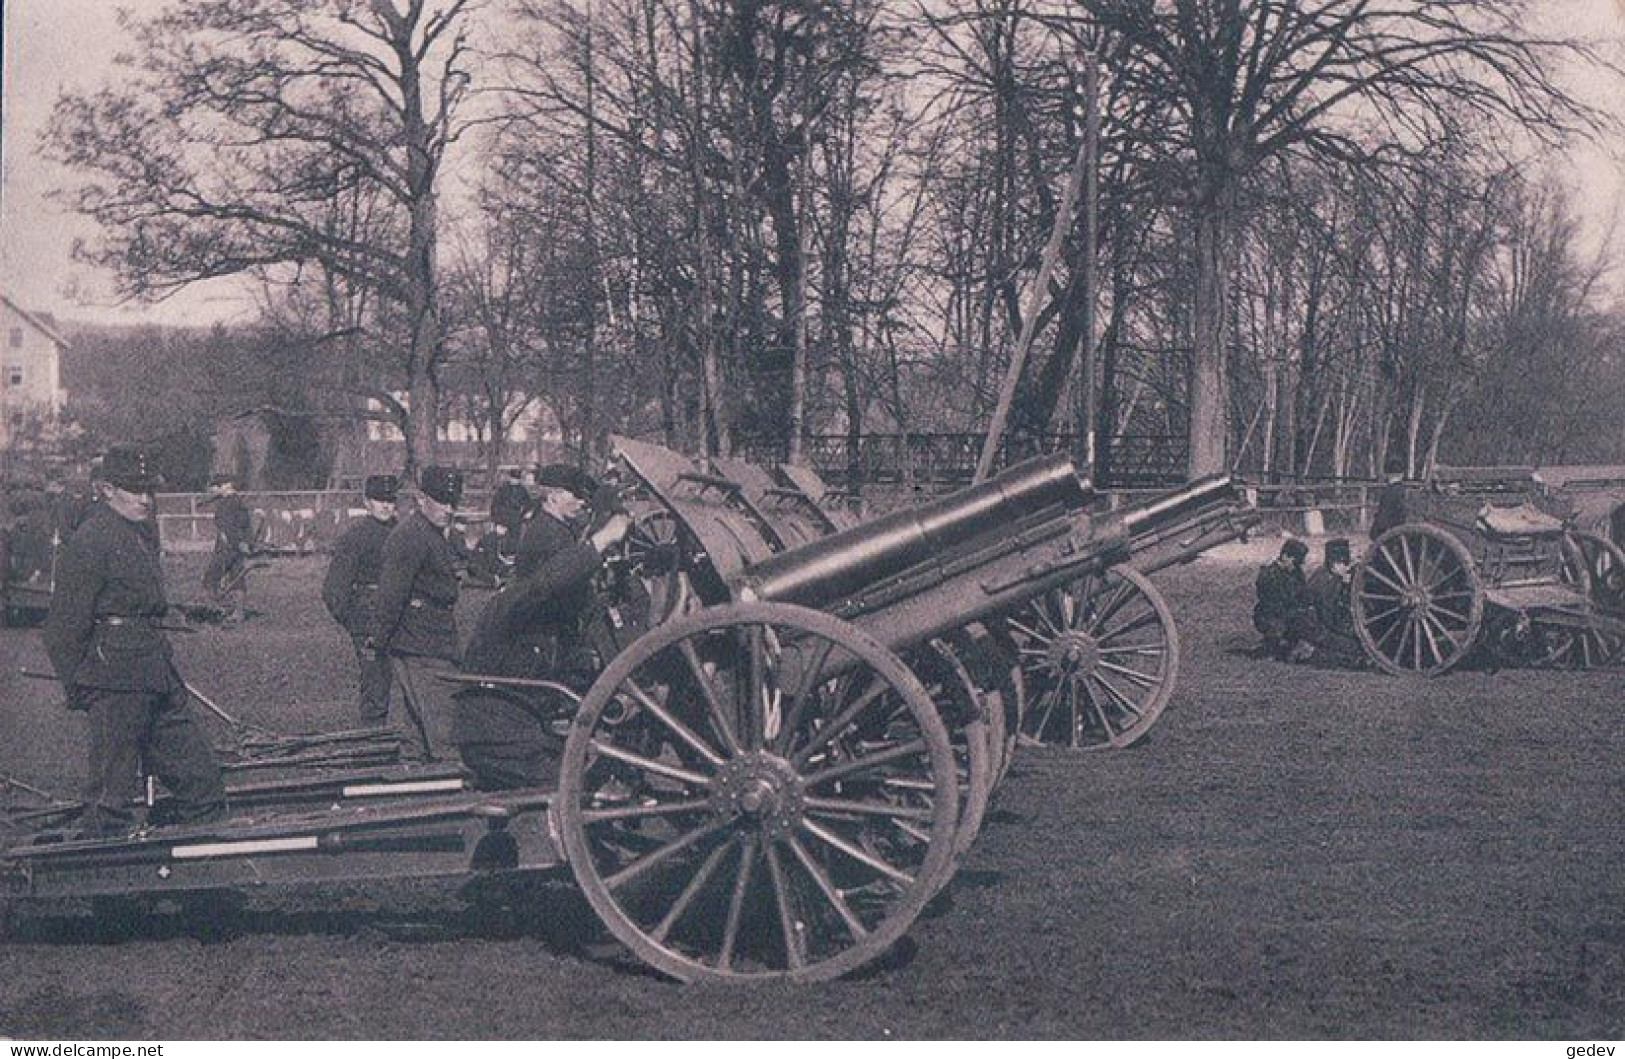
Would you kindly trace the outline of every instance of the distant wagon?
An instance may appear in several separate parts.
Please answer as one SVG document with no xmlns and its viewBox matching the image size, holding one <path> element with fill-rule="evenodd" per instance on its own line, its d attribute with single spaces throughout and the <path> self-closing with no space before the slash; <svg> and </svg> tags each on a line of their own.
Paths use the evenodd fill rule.
<svg viewBox="0 0 1625 1059">
<path fill-rule="evenodd" d="M 1385 508 L 1398 513 L 1395 524 L 1382 529 L 1352 576 L 1351 603 L 1357 635 L 1372 662 L 1388 672 L 1438 675 L 1478 652 L 1493 663 L 1591 668 L 1616 661 L 1625 647 L 1625 552 L 1603 532 L 1612 513 L 1582 522 L 1569 490 L 1549 487 L 1540 474 L 1528 468 L 1459 468 L 1442 470 L 1429 481 L 1396 484 Z"/>
</svg>

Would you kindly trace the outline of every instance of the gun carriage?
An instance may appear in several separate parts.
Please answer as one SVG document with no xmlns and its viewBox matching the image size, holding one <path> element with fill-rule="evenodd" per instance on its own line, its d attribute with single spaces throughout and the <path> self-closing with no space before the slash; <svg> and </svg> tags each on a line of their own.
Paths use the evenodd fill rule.
<svg viewBox="0 0 1625 1059">
<path fill-rule="evenodd" d="M 1427 482 L 1395 483 L 1386 502 L 1402 519 L 1376 537 L 1351 581 L 1351 608 L 1358 637 L 1373 663 L 1391 673 L 1441 674 L 1478 652 L 1496 663 L 1590 668 L 1617 660 L 1625 643 L 1625 553 L 1603 536 L 1576 528 L 1573 512 L 1562 496 L 1547 492 L 1532 472 L 1508 468 L 1458 469 Z"/>
<path fill-rule="evenodd" d="M 449 876 L 496 882 L 530 872 L 569 873 L 610 932 L 647 964 L 681 980 L 827 979 L 866 965 L 899 939 L 949 877 L 975 829 L 1002 763 L 1006 704 L 989 709 L 1039 635 L 1008 631 L 1037 600 L 1053 600 L 1063 617 L 1122 605 L 1077 597 L 1089 578 L 1108 577 L 1143 544 L 1163 548 L 1167 562 L 1191 555 L 1191 531 L 1213 540 L 1218 514 L 1238 509 L 1229 481 L 1207 480 L 1120 512 L 1090 513 L 1098 498 L 1064 458 L 1036 459 L 939 501 L 845 527 L 788 493 L 766 507 L 732 479 L 662 449 L 624 441 L 619 452 L 643 492 L 642 537 L 622 560 L 668 598 L 633 619 L 609 606 L 617 651 L 582 698 L 549 682 L 462 678 L 521 699 L 567 735 L 555 790 L 469 791 L 459 771 L 444 767 L 344 769 L 233 785 L 231 817 L 219 824 L 153 828 L 125 838 L 82 840 L 59 828 L 72 808 L 55 804 L 9 817 L 15 835 L 0 856 L 0 892 L 36 898 L 177 897 L 228 889 L 355 879 Z M 1177 646 L 1164 607 L 1142 623 L 1120 663 L 1165 697 Z M 803 538 L 789 532 L 787 511 L 802 521 Z"/>
</svg>

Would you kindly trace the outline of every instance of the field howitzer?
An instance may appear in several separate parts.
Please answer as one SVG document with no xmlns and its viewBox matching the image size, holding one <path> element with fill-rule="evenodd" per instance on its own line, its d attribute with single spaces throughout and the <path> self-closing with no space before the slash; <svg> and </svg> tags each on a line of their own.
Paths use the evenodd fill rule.
<svg viewBox="0 0 1625 1059">
<path fill-rule="evenodd" d="M 0 851 L 0 896 L 180 895 L 223 888 L 463 874 L 497 883 L 516 872 L 568 872 L 607 929 L 648 965 L 684 981 L 825 980 L 866 966 L 899 940 L 952 875 L 1007 758 L 1024 658 L 1045 651 L 1025 630 L 1044 634 L 1057 619 L 1031 610 L 1047 600 L 1059 609 L 1057 658 L 1090 653 L 1160 688 L 1170 683 L 1177 646 L 1165 609 L 1135 612 L 1136 597 L 1078 588 L 1096 578 L 1109 587 L 1150 583 L 1126 566 L 1142 543 L 1197 531 L 1237 505 L 1227 482 L 1204 482 L 1118 512 L 1093 512 L 1102 502 L 1063 458 L 1032 461 L 955 495 L 790 547 L 764 532 L 766 508 L 747 511 L 733 482 L 666 450 L 629 443 L 644 527 L 657 542 L 657 579 L 677 570 L 686 580 L 670 605 L 610 658 L 569 721 L 556 788 L 482 792 L 463 789 L 455 776 L 396 769 L 254 784 L 252 808 L 220 823 L 155 829 L 122 838 L 23 840 Z"/>
</svg>

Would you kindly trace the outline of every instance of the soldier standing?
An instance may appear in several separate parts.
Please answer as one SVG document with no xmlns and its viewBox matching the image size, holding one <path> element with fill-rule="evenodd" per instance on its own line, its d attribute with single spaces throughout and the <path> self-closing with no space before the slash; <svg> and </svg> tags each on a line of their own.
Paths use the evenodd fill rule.
<svg viewBox="0 0 1625 1059">
<path fill-rule="evenodd" d="M 417 509 L 391 530 L 384 543 L 380 567 L 377 609 L 372 633 L 375 657 L 386 661 L 401 690 L 425 759 L 433 759 L 444 746 L 450 719 L 450 684 L 439 678 L 454 668 L 459 655 L 454 611 L 459 589 L 454 549 L 447 536 L 462 489 L 461 472 L 432 464 L 421 471 Z"/>
<path fill-rule="evenodd" d="M 349 524 L 336 541 L 322 589 L 322 599 L 328 611 L 351 637 L 360 673 L 360 720 L 364 726 L 381 726 L 387 723 L 392 680 L 388 660 L 379 658 L 368 642 L 373 633 L 384 542 L 396 523 L 398 480 L 395 475 L 371 475 L 365 480 L 362 499 L 367 513 Z"/>
<path fill-rule="evenodd" d="M 490 528 L 481 538 L 469 563 L 469 583 L 499 589 L 510 581 L 516 564 L 517 546 L 531 511 L 530 493 L 518 481 L 506 480 L 494 491 L 490 505 Z"/>
<path fill-rule="evenodd" d="M 173 662 L 170 644 L 159 623 L 167 610 L 156 525 L 152 520 L 157 479 L 144 452 L 120 447 L 107 452 L 102 467 L 104 501 L 93 506 L 62 552 L 44 638 L 52 665 L 67 694 L 69 707 L 87 713 L 89 775 L 80 834 L 91 837 L 128 832 L 134 822 L 131 807 L 141 793 L 141 772 L 148 771 L 162 782 L 174 798 L 170 820 L 176 823 L 203 822 L 223 814 L 225 795 L 220 769 L 206 739 L 186 708 L 187 689 Z"/>
<path fill-rule="evenodd" d="M 203 585 L 215 606 L 225 611 L 225 621 L 239 622 L 243 616 L 246 593 L 247 560 L 253 550 L 252 515 L 237 492 L 234 480 L 225 474 L 212 478 L 205 502 L 214 505 L 215 544 L 213 554 L 203 576 Z"/>
</svg>

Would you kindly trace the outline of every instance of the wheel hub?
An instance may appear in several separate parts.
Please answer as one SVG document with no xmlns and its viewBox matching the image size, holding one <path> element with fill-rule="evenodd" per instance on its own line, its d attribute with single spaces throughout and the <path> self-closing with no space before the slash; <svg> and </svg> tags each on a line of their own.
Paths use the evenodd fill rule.
<svg viewBox="0 0 1625 1059">
<path fill-rule="evenodd" d="M 800 821 L 804 806 L 804 787 L 800 776 L 786 759 L 763 751 L 752 751 L 740 755 L 727 762 L 720 771 L 712 801 L 719 813 L 739 817 L 770 834 L 779 834 L 792 830 Z"/>
<path fill-rule="evenodd" d="M 1066 676 L 1091 672 L 1099 662 L 1100 656 L 1099 647 L 1094 637 L 1081 630 L 1068 630 L 1053 640 L 1046 650 L 1046 660 L 1049 665 Z"/>
<path fill-rule="evenodd" d="M 1432 595 L 1426 588 L 1419 586 L 1411 586 L 1405 590 L 1401 598 L 1404 604 L 1413 612 L 1419 612 L 1425 610 L 1431 605 Z"/>
</svg>

